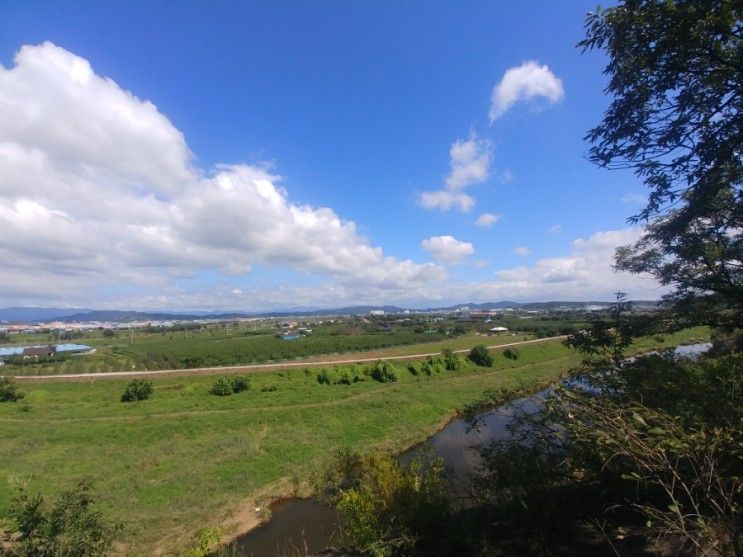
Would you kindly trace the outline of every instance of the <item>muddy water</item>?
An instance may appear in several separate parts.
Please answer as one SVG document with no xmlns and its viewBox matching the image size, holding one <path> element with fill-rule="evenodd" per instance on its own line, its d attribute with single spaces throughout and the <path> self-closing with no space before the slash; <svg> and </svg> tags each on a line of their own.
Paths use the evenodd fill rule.
<svg viewBox="0 0 743 557">
<path fill-rule="evenodd" d="M 272 518 L 268 523 L 239 537 L 228 549 L 226 555 L 233 557 L 263 557 L 293 555 L 308 555 L 339 544 L 339 517 L 335 510 L 313 500 L 290 499 L 279 503 L 272 507 Z M 399 461 L 405 465 L 421 450 L 431 450 L 433 456 L 441 457 L 451 474 L 453 492 L 458 494 L 469 474 L 476 471 L 478 462 L 476 446 L 491 440 L 501 440 L 509 435 L 508 425 L 512 422 L 517 410 L 533 412 L 539 408 L 541 399 L 549 392 L 545 390 L 530 397 L 513 401 L 503 406 L 479 415 L 480 424 L 476 430 L 471 430 L 463 419 L 455 419 L 424 443 L 411 449 L 400 455 Z M 692 357 L 710 349 L 712 344 L 705 343 L 677 347 L 675 353 L 680 356 Z"/>
</svg>

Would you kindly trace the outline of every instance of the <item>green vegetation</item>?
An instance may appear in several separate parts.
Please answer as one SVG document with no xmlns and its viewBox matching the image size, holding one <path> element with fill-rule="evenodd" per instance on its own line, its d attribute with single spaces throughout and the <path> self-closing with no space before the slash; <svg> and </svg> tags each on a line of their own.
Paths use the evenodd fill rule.
<svg viewBox="0 0 743 557">
<path fill-rule="evenodd" d="M 277 327 L 256 329 L 250 326 L 193 325 L 179 329 L 146 328 L 125 334 L 111 336 L 106 330 L 90 332 L 74 340 L 96 348 L 96 353 L 79 357 L 55 357 L 38 361 L 7 358 L 7 369 L 10 374 L 31 375 L 142 370 L 177 369 L 242 365 L 295 359 L 323 355 L 409 346 L 425 343 L 434 343 L 449 339 L 456 340 L 456 334 L 447 335 L 445 330 L 427 335 L 415 325 L 399 325 L 389 330 L 381 330 L 377 325 L 370 323 L 357 324 L 351 319 L 349 323 L 314 326 L 311 334 L 292 341 L 285 341 L 277 337 Z M 40 339 L 34 335 L 26 335 L 15 342 L 39 343 Z M 437 351 L 441 348 L 436 344 L 430 351 Z"/>
<path fill-rule="evenodd" d="M 408 472 L 367 464 L 368 473 L 385 480 L 341 492 L 340 506 L 353 548 L 366 554 L 424 554 L 434 546 L 438 553 L 515 555 L 592 554 L 605 551 L 615 554 L 743 555 L 743 353 L 743 241 L 743 159 L 740 150 L 743 122 L 743 14 L 739 1 L 625 0 L 614 7 L 588 14 L 582 48 L 606 50 L 611 103 L 600 123 L 588 133 L 591 160 L 603 167 L 632 169 L 648 188 L 648 204 L 630 221 L 644 223 L 641 240 L 617 250 L 616 264 L 620 270 L 649 274 L 674 290 L 664 297 L 663 312 L 634 314 L 620 291 L 609 312 L 594 315 L 570 334 L 567 344 L 584 358 L 570 380 L 557 385 L 540 400 L 536 409 L 513 407 L 510 435 L 479 446 L 479 473 L 469 481 L 470 507 L 439 521 L 430 534 L 405 527 L 431 514 L 423 507 L 408 517 L 405 504 L 398 503 L 399 511 L 376 507 L 373 499 L 406 492 L 402 479 Z M 713 326 L 713 350 L 693 361 L 660 352 L 633 360 L 626 359 L 639 336 L 662 344 L 668 335 L 690 325 Z M 516 391 L 498 388 L 467 407 L 471 413 L 514 397 Z M 473 349 L 470 360 L 485 366 L 486 348 Z M 526 354 L 508 350 L 503 359 L 513 362 Z M 430 481 L 438 479 L 434 466 Z M 389 485 L 386 492 L 373 486 Z"/>
<path fill-rule="evenodd" d="M 21 485 L 12 500 L 10 507 L 10 516 L 13 523 L 9 531 L 18 533 L 4 541 L 0 531 L 0 552 L 9 557 L 95 557 L 108 553 L 119 527 L 105 520 L 100 511 L 95 508 L 90 484 L 86 481 L 82 481 L 70 491 L 62 492 L 54 502 L 48 504 L 41 495 L 30 495 Z"/>
<path fill-rule="evenodd" d="M 442 459 L 425 460 L 419 455 L 407 466 L 401 466 L 393 458 L 376 456 L 360 459 L 355 468 L 358 472 L 356 478 L 352 475 L 346 479 L 350 486 L 340 489 L 335 497 L 343 522 L 344 534 L 355 551 L 382 557 L 393 554 L 408 554 L 414 549 L 432 554 L 441 554 L 446 551 L 438 544 L 426 547 L 421 540 L 443 539 L 441 529 L 445 528 L 450 514 L 450 502 Z"/>
<path fill-rule="evenodd" d="M 15 402 L 24 397 L 24 392 L 18 388 L 16 381 L 12 377 L 0 376 L 0 402 Z"/>
<path fill-rule="evenodd" d="M 248 377 L 240 375 L 230 378 L 220 378 L 216 381 L 215 381 L 210 390 L 210 394 L 217 396 L 227 396 L 246 391 L 250 388 L 250 381 Z"/>
<path fill-rule="evenodd" d="M 158 394 L 145 404 L 119 404 L 120 394 L 128 382 L 116 379 L 87 382 L 28 382 L 24 413 L 15 405 L 0 405 L 0 482 L 12 476 L 24 478 L 34 490 L 53 498 L 85 477 L 94 479 L 103 515 L 123 524 L 119 540 L 133 553 L 151 553 L 155 545 L 186 549 L 198 527 L 229 527 L 231 513 L 251 502 L 258 507 L 275 496 L 307 492 L 307 487 L 328 465 L 328 456 L 340 448 L 394 454 L 426 438 L 486 388 L 518 387 L 535 391 L 566 373 L 581 360 L 558 341 L 523 346 L 518 362 L 504 358 L 493 369 L 474 366 L 465 359 L 457 372 L 428 375 L 396 371 L 397 381 L 388 384 L 368 380 L 330 388 L 317 382 L 317 370 L 253 374 L 248 396 L 214 397 L 208 392 L 215 379 L 209 376 L 164 377 L 152 380 Z M 667 335 L 662 346 L 650 338 L 636 344 L 632 349 L 647 350 L 708 337 L 705 328 Z M 9 516 L 9 492 L 0 488 L 0 516 Z"/>
<path fill-rule="evenodd" d="M 470 352 L 468 358 L 474 363 L 479 366 L 486 367 L 490 367 L 493 365 L 494 359 L 492 355 L 484 345 L 475 345 Z"/>
<path fill-rule="evenodd" d="M 151 397 L 153 390 L 153 386 L 151 381 L 138 379 L 130 382 L 121 396 L 121 402 L 132 402 L 146 400 Z"/>
</svg>

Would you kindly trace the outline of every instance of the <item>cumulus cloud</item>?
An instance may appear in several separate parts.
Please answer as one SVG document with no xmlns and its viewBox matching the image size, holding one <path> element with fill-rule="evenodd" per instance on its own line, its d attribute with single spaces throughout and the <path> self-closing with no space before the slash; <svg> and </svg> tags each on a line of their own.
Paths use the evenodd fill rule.
<svg viewBox="0 0 743 557">
<path fill-rule="evenodd" d="M 424 250 L 429 251 L 434 259 L 441 262 L 451 263 L 458 262 L 473 254 L 475 250 L 472 243 L 460 241 L 449 235 L 431 237 L 422 241 L 421 246 Z"/>
<path fill-rule="evenodd" d="M 444 189 L 420 192 L 419 201 L 420 205 L 428 209 L 436 209 L 447 211 L 455 207 L 464 212 L 468 212 L 474 205 L 474 199 L 462 190 L 468 186 L 486 181 L 489 176 L 493 146 L 489 140 L 480 138 L 473 131 L 468 139 L 455 141 L 450 148 L 450 171 L 444 180 Z"/>
<path fill-rule="evenodd" d="M 564 98 L 564 91 L 561 80 L 553 74 L 547 65 L 541 65 L 535 61 L 525 61 L 519 66 L 508 69 L 499 83 L 494 87 L 491 97 L 491 104 L 489 115 L 491 123 L 504 114 L 517 102 L 529 100 L 535 98 L 543 98 L 550 104 L 555 104 Z"/>
<path fill-rule="evenodd" d="M 518 246 L 513 249 L 513 253 L 521 257 L 529 256 L 530 252 L 529 248 L 523 246 Z"/>
<path fill-rule="evenodd" d="M 500 215 L 489 213 L 484 213 L 479 216 L 475 223 L 475 225 L 480 227 L 487 228 L 491 227 L 501 219 Z"/>
<path fill-rule="evenodd" d="M 16 55 L 14 68 L 0 67 L 0 256 L 0 299 L 9 303 L 67 297 L 69 303 L 83 303 L 92 296 L 137 296 L 144 301 L 146 291 L 170 292 L 175 280 L 214 269 L 226 277 L 247 274 L 254 265 L 275 266 L 328 277 L 336 284 L 352 284 L 371 289 L 412 290 L 445 278 L 445 268 L 387 256 L 360 234 L 354 222 L 342 218 L 331 209 L 293 203 L 281 185 L 281 177 L 256 165 L 224 165 L 205 171 L 195 168 L 183 134 L 149 101 L 139 99 L 109 79 L 95 74 L 87 61 L 48 42 L 37 46 L 24 46 Z"/>
<path fill-rule="evenodd" d="M 656 299 L 666 292 L 655 280 L 648 276 L 619 273 L 613 270 L 614 255 L 617 247 L 635 242 L 642 235 L 642 230 L 637 228 L 597 232 L 590 237 L 577 239 L 572 243 L 570 255 L 562 257 L 553 257 L 540 259 L 532 266 L 524 266 L 501 270 L 496 272 L 497 281 L 486 287 L 480 286 L 485 291 L 498 292 L 526 299 L 543 299 L 545 294 L 554 299 L 586 300 L 591 299 L 609 300 L 612 292 L 619 290 L 628 292 L 633 299 Z"/>
</svg>

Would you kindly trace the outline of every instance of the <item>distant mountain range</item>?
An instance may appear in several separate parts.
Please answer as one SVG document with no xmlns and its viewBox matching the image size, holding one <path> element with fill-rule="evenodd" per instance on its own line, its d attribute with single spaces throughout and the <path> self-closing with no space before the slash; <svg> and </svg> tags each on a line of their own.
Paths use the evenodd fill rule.
<svg viewBox="0 0 743 557">
<path fill-rule="evenodd" d="M 83 308 L 48 308 L 18 307 L 0 308 L 0 321 L 29 323 L 54 321 L 75 322 L 99 321 L 104 322 L 159 321 L 209 319 L 229 319 L 251 317 L 274 317 L 367 314 L 373 310 L 381 310 L 387 313 L 401 313 L 407 309 L 411 311 L 450 312 L 466 307 L 471 311 L 477 311 L 510 308 L 526 310 L 539 310 L 546 311 L 565 308 L 570 309 L 581 309 L 593 306 L 607 306 L 610 302 L 593 301 L 577 302 L 556 301 L 523 303 L 511 301 L 466 303 L 443 307 L 430 308 L 422 310 L 388 305 L 376 306 L 367 305 L 328 309 L 303 309 L 268 312 L 193 312 L 189 313 L 171 312 L 153 312 L 110 310 L 95 310 Z M 657 307 L 658 301 L 633 301 L 634 305 L 642 307 Z"/>
</svg>

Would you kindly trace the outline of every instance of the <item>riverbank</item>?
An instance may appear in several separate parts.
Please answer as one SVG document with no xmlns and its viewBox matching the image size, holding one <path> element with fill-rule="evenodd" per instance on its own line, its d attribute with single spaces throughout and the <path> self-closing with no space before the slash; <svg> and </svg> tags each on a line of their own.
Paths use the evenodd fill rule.
<svg viewBox="0 0 743 557">
<path fill-rule="evenodd" d="M 215 377 L 201 376 L 155 378 L 153 399 L 128 405 L 118 401 L 127 380 L 94 381 L 81 383 L 44 382 L 24 384 L 27 395 L 23 402 L 0 405 L 0 482 L 14 476 L 27 480 L 29 489 L 53 497 L 85 476 L 93 480 L 102 512 L 123 525 L 119 548 L 121 554 L 183 553 L 198 528 L 231 525 L 229 535 L 237 535 L 261 519 L 259 508 L 279 496 L 305 492 L 314 477 L 323 470 L 338 449 L 375 450 L 398 453 L 430 436 L 486 389 L 553 381 L 581 360 L 558 341 L 521 347 L 516 361 L 497 353 L 495 367 L 484 369 L 468 364 L 461 370 L 428 377 L 412 375 L 400 364 L 397 383 L 366 381 L 345 385 L 319 385 L 315 371 L 297 370 L 255 374 L 249 393 L 218 398 L 207 393 Z M 661 343 L 649 338 L 644 349 L 651 349 L 706 335 L 706 330 L 686 331 Z M 0 489 L 0 516 L 6 516 L 10 494 Z"/>
<path fill-rule="evenodd" d="M 403 463 L 410 459 L 420 447 L 431 442 L 434 456 L 443 458 L 445 465 L 451 470 L 458 481 L 464 481 L 469 473 L 475 470 L 477 454 L 471 445 L 487 439 L 501 438 L 507 435 L 506 427 L 510 420 L 510 413 L 492 415 L 492 411 L 499 407 L 508 407 L 517 400 L 528 401 L 568 375 L 568 370 L 557 378 L 523 385 L 510 391 L 509 398 L 496 402 L 492 400 L 480 408 L 468 408 L 467 414 L 474 412 L 483 417 L 483 432 L 469 431 L 463 419 L 465 412 L 454 411 L 429 432 L 422 432 L 421 439 L 399 450 L 391 450 L 388 454 L 396 455 Z M 328 520 L 338 520 L 334 513 L 329 513 L 323 505 L 313 499 L 313 492 L 305 492 L 287 501 L 285 495 L 267 504 L 272 509 L 277 508 L 279 515 L 266 521 L 254 521 L 241 534 L 224 536 L 222 542 L 227 548 L 227 554 L 237 557 L 268 554 L 263 552 L 267 549 L 309 547 L 318 552 L 325 548 L 332 532 L 330 524 L 318 524 L 316 514 L 321 513 Z M 657 352 L 659 347 L 655 340 L 643 339 L 627 350 L 628 356 L 635 357 Z M 701 344 L 686 345 L 681 343 L 675 351 L 681 355 L 685 353 L 684 348 L 692 348 L 694 353 L 707 349 Z M 705 336 L 694 337 L 684 334 L 668 340 L 682 342 L 707 340 Z M 300 510 L 294 507 L 308 507 Z"/>
</svg>

